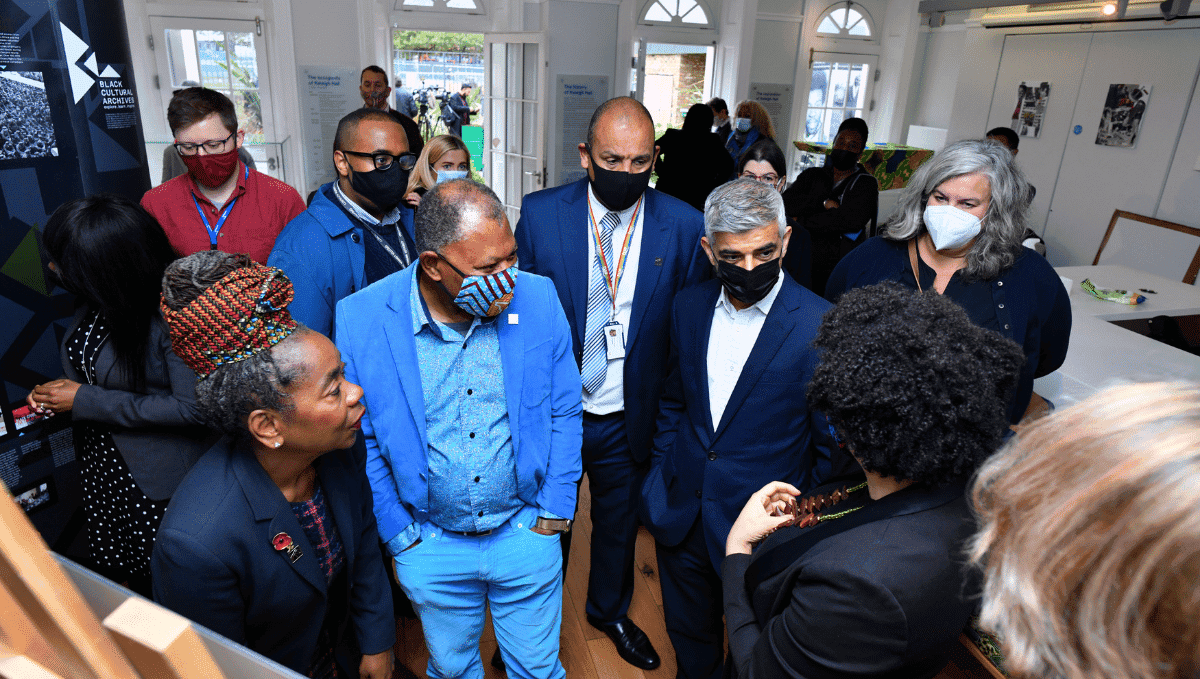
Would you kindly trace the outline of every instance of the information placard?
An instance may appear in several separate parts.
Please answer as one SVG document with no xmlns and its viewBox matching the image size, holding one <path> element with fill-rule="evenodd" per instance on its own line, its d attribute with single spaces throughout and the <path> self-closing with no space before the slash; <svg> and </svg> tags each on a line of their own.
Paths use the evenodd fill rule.
<svg viewBox="0 0 1200 679">
<path fill-rule="evenodd" d="M 358 70 L 350 67 L 328 66 L 299 66 L 299 88 L 302 118 L 301 132 L 306 156 L 305 194 L 334 179 L 336 174 L 332 160 L 332 149 L 337 126 L 340 119 L 352 110 L 361 106 L 361 99 L 358 92 Z"/>
<path fill-rule="evenodd" d="M 749 99 L 762 104 L 770 116 L 778 138 L 790 138 L 788 131 L 790 130 L 793 99 L 793 86 L 789 84 L 761 83 L 751 83 L 749 87 Z"/>
<path fill-rule="evenodd" d="M 579 180 L 587 174 L 579 165 L 578 144 L 586 140 L 588 123 L 596 108 L 609 98 L 609 76 L 581 75 L 558 75 L 556 88 L 557 108 L 561 123 L 555 146 L 559 154 L 559 168 L 556 186 Z"/>
</svg>

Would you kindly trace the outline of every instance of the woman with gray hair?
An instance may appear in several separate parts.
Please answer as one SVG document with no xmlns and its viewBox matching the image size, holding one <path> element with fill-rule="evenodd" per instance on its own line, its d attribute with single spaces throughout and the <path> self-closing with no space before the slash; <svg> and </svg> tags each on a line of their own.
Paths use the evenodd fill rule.
<svg viewBox="0 0 1200 679">
<path fill-rule="evenodd" d="M 1008 416 L 1013 425 L 1022 420 L 1031 401 L 1033 380 L 1057 369 L 1066 357 L 1071 324 L 1071 311 L 1067 293 L 1053 268 L 1042 258 L 1022 246 L 1029 185 L 1007 149 L 995 141 L 965 140 L 949 145 L 916 171 L 904 190 L 899 207 L 880 236 L 871 239 L 845 257 L 833 271 L 826 289 L 826 298 L 835 302 L 845 291 L 891 279 L 914 290 L 934 290 L 961 305 L 975 324 L 994 331 L 1022 345 L 1026 360 L 1015 392 L 1009 403 Z"/>
</svg>

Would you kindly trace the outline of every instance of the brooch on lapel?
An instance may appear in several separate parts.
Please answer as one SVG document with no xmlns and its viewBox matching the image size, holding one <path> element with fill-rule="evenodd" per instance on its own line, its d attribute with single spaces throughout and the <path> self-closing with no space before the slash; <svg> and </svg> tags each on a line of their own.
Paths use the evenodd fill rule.
<svg viewBox="0 0 1200 679">
<path fill-rule="evenodd" d="M 272 544 L 276 551 L 282 552 L 289 558 L 291 563 L 295 563 L 303 554 L 299 547 L 286 532 L 281 532 L 272 537 Z"/>
</svg>

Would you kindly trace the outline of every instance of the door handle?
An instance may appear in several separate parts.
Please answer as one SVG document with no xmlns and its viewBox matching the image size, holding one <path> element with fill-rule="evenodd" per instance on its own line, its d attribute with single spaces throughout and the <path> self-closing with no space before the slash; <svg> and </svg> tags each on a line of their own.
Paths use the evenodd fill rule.
<svg viewBox="0 0 1200 679">
<path fill-rule="evenodd" d="M 540 183 L 542 176 L 542 171 L 524 171 L 524 174 L 534 176 Z"/>
</svg>

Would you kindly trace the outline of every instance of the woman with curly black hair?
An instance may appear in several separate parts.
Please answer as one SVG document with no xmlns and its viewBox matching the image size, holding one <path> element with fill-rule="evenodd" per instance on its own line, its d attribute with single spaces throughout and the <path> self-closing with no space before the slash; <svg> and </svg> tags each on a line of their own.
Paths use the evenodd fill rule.
<svg viewBox="0 0 1200 679">
<path fill-rule="evenodd" d="M 999 446 L 1008 427 L 1005 406 L 1024 358 L 1018 344 L 973 324 L 961 307 L 944 297 L 885 284 L 849 291 L 825 318 L 814 344 L 824 352 L 808 388 L 810 407 L 827 414 L 835 441 L 859 462 L 864 474 L 817 488 L 804 497 L 789 483 L 772 482 L 751 497 L 728 535 L 723 580 L 730 652 L 737 677 L 932 677 L 940 671 L 975 606 L 962 551 L 975 526 L 963 490 L 978 465 Z"/>
</svg>

